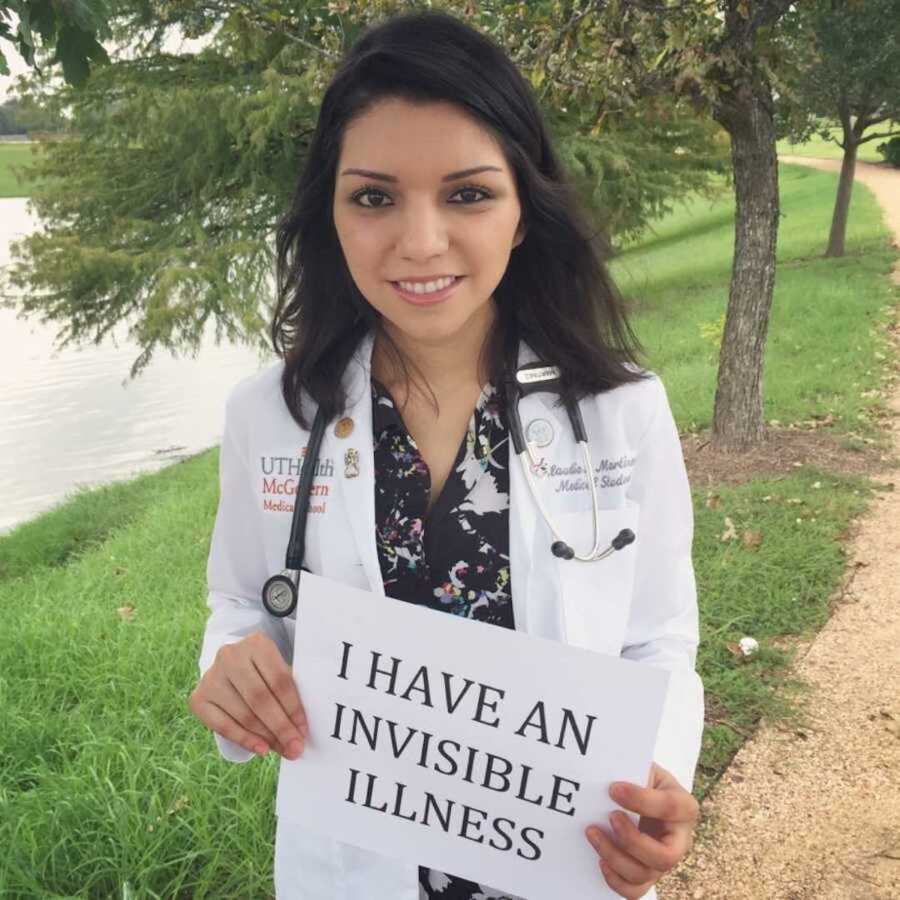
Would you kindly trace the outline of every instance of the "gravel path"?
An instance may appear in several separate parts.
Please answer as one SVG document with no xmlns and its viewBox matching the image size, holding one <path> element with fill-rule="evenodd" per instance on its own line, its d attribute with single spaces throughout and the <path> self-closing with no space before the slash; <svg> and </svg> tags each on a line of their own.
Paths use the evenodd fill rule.
<svg viewBox="0 0 900 900">
<path fill-rule="evenodd" d="M 798 651 L 795 676 L 811 686 L 806 720 L 800 729 L 777 728 L 764 721 L 705 799 L 694 848 L 678 869 L 658 883 L 662 900 L 900 900 L 900 490 L 878 492 L 867 513 L 856 521 L 848 548 L 848 573 L 852 576 L 842 602 L 814 641 Z M 860 162 L 855 177 L 876 193 L 900 247 L 900 171 Z M 900 455 L 900 389 L 896 384 L 890 400 L 894 452 Z M 785 161 L 838 172 L 839 161 L 781 157 Z M 900 481 L 897 470 L 875 479 L 885 484 Z M 895 344 L 900 358 L 900 340 L 895 329 Z M 892 275 L 900 285 L 899 265 Z"/>
</svg>

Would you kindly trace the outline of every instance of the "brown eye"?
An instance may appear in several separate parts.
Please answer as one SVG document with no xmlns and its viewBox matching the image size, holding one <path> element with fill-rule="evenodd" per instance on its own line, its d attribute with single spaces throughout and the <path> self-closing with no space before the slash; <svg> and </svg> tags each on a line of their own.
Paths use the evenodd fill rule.
<svg viewBox="0 0 900 900">
<path fill-rule="evenodd" d="M 381 190 L 373 186 L 366 186 L 351 196 L 351 201 L 364 209 L 381 209 L 394 204 L 385 204 L 381 201 L 388 196 Z M 451 196 L 466 195 L 470 197 L 474 194 L 481 195 L 481 199 L 457 201 L 454 205 L 471 206 L 492 198 L 491 193 L 485 188 L 475 185 L 465 185 L 454 192 Z M 373 197 L 378 198 L 379 202 L 375 203 L 360 203 L 362 197 Z"/>
<path fill-rule="evenodd" d="M 371 187 L 367 187 L 353 195 L 352 200 L 356 203 L 364 208 L 375 209 L 382 208 L 383 204 L 379 203 L 373 206 L 367 204 L 359 203 L 359 198 L 366 196 L 375 195 L 383 198 L 388 196 L 376 188 Z"/>
</svg>

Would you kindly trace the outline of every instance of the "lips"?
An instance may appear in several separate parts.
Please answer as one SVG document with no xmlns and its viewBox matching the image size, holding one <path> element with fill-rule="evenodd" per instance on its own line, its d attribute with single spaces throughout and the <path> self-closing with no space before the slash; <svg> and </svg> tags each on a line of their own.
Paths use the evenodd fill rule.
<svg viewBox="0 0 900 900">
<path fill-rule="evenodd" d="M 399 295 L 412 304 L 422 306 L 430 305 L 438 303 L 447 298 L 458 286 L 465 276 L 456 276 L 453 282 L 445 288 L 434 292 L 417 294 L 417 293 L 407 291 L 400 287 L 398 282 L 390 282 Z"/>
</svg>

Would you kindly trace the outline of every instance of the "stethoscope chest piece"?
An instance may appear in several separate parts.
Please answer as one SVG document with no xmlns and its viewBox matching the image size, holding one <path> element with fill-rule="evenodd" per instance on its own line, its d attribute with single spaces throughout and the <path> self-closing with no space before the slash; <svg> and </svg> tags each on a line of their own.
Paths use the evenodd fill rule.
<svg viewBox="0 0 900 900">
<path fill-rule="evenodd" d="M 291 570 L 284 570 L 283 572 L 273 575 L 267 579 L 262 590 L 262 602 L 267 612 L 276 617 L 286 617 L 292 614 L 297 607 L 298 593 L 297 586 L 291 574 Z"/>
</svg>

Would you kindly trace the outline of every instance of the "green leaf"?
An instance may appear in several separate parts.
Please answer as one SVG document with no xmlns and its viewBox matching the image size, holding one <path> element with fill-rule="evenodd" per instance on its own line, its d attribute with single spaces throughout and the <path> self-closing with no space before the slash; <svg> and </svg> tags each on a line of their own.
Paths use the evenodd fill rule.
<svg viewBox="0 0 900 900">
<path fill-rule="evenodd" d="M 57 31 L 57 15 L 52 2 L 47 0 L 30 3 L 30 19 L 32 29 L 37 31 L 45 44 L 53 41 Z"/>
<path fill-rule="evenodd" d="M 89 59 L 99 62 L 108 62 L 108 56 L 104 48 L 96 40 L 93 34 L 76 26 L 64 24 L 59 35 L 54 60 L 62 63 L 65 80 L 76 88 L 82 86 L 90 73 Z"/>
</svg>

